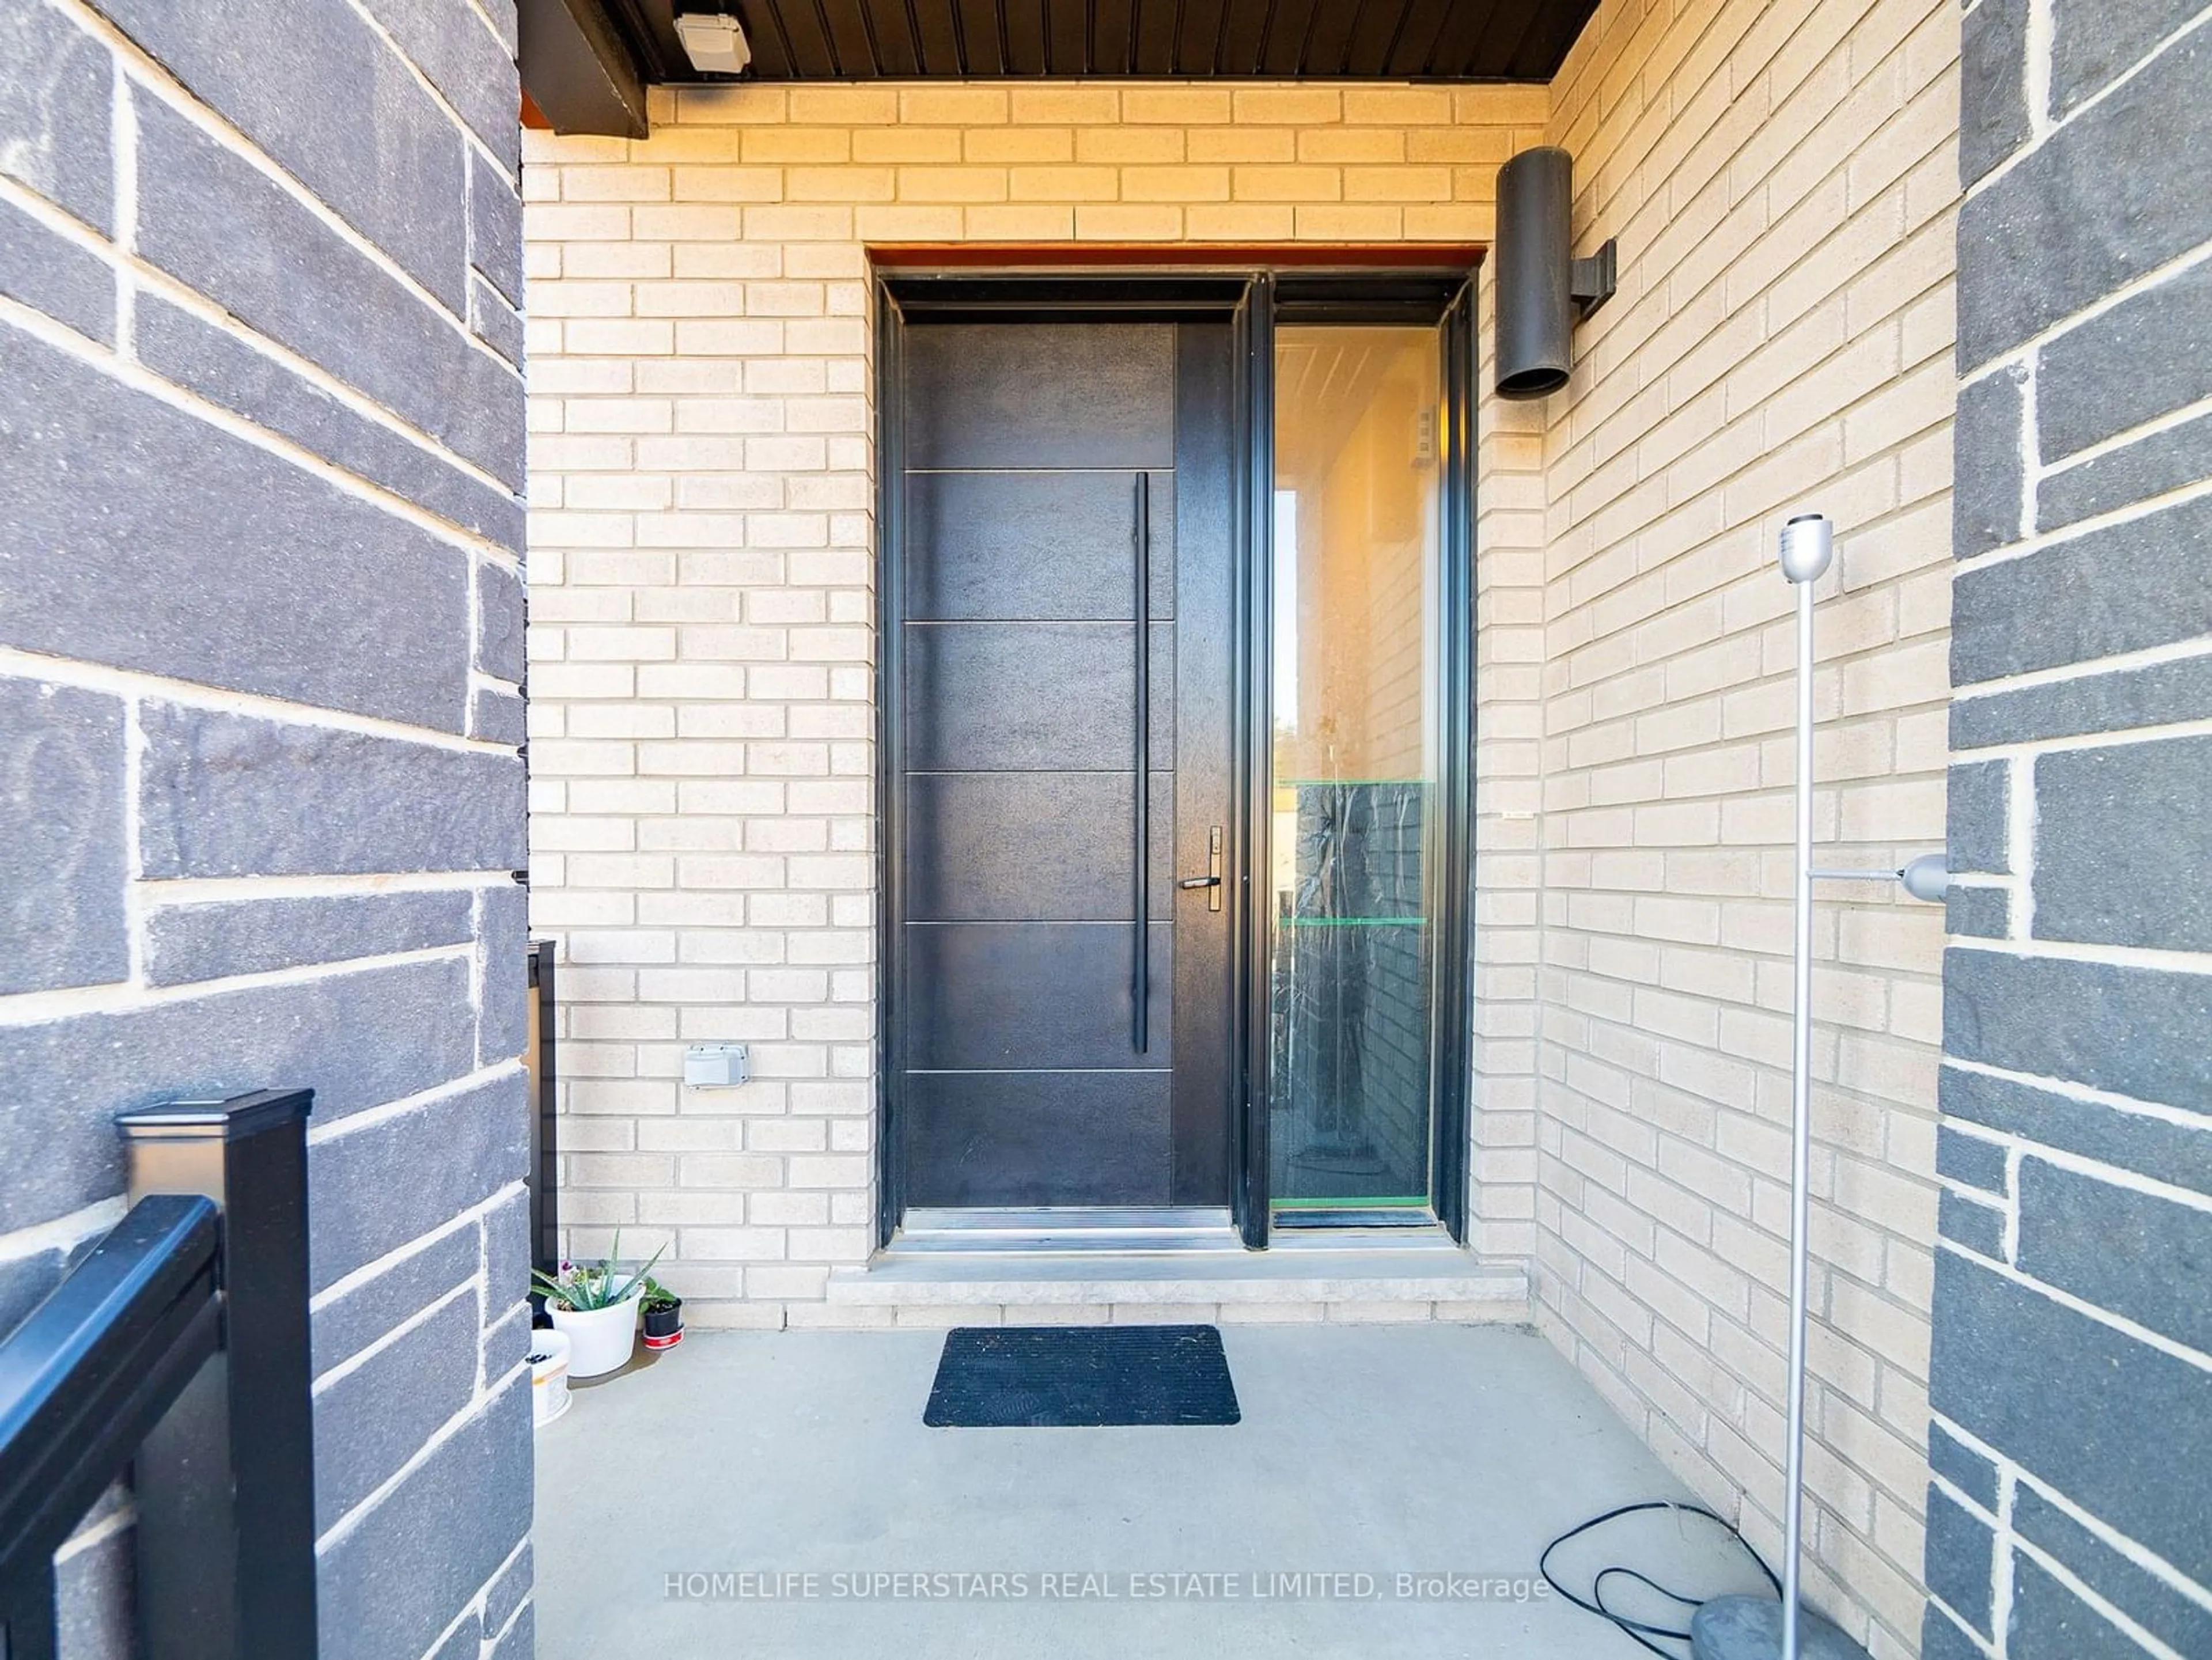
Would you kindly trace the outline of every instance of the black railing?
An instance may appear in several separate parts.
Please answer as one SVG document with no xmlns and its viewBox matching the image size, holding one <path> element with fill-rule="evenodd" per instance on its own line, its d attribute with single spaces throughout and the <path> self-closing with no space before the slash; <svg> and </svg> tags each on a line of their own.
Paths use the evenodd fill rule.
<svg viewBox="0 0 2212 1660">
<path fill-rule="evenodd" d="M 125 1216 L 0 1345 L 0 1646 L 8 1660 L 54 1660 L 58 1623 L 53 1556 L 103 1491 L 130 1469 L 137 1513 L 136 1594 L 141 1652 L 149 1660 L 313 1660 L 316 1644 L 305 1126 L 313 1096 L 304 1091 L 254 1093 L 219 1103 L 174 1103 L 120 1119 L 129 1158 L 131 1207 Z"/>
</svg>

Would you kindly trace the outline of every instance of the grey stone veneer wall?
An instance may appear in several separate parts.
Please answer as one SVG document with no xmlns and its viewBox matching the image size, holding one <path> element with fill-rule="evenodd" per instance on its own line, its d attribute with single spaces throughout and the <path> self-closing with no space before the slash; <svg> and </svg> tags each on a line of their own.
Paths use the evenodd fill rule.
<svg viewBox="0 0 2212 1660">
<path fill-rule="evenodd" d="M 523 436 L 517 89 L 512 0 L 0 0 L 0 1330 L 12 1325 L 122 1209 L 114 1113 L 160 1098 L 309 1085 L 322 1652 L 326 1660 L 528 1655 L 531 1453 L 526 1365 L 523 896 L 508 874 L 525 857 L 520 686 Z M 63 1556 L 68 1660 L 129 1650 L 130 1501 L 112 1494 Z"/>
<path fill-rule="evenodd" d="M 1947 958 L 1939 1169 L 1943 1180 L 1933 1335 L 1927 1659 L 2212 1656 L 2212 15 L 2197 0 L 1979 0 L 1966 15 L 1962 167 L 1969 192 L 1959 228 L 1960 358 L 1951 775 L 1952 946 Z"/>
</svg>

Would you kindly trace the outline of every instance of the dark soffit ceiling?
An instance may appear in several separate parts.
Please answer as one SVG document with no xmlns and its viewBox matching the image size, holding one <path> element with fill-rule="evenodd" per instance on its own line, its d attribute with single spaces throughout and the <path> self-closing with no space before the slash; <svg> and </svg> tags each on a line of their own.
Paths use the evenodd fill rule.
<svg viewBox="0 0 2212 1660">
<path fill-rule="evenodd" d="M 684 11 L 719 10 L 738 16 L 754 54 L 747 78 L 769 81 L 1107 76 L 1544 82 L 1554 75 L 1598 0 L 680 0 Z M 696 83 L 730 78 L 695 72 L 678 45 L 672 21 L 679 0 L 606 0 L 605 10 L 624 36 L 646 81 Z"/>
</svg>

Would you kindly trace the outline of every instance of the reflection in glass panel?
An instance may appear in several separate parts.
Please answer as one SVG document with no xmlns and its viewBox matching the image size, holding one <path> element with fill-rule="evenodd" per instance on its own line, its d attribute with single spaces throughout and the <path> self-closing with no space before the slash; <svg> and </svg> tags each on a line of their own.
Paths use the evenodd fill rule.
<svg viewBox="0 0 2212 1660">
<path fill-rule="evenodd" d="M 1288 325 L 1277 331 L 1273 665 L 1271 1181 L 1275 1209 L 1426 1206 L 1430 1193 L 1432 978 L 1429 907 L 1436 830 L 1430 808 L 1437 776 L 1440 341 L 1431 327 Z"/>
</svg>

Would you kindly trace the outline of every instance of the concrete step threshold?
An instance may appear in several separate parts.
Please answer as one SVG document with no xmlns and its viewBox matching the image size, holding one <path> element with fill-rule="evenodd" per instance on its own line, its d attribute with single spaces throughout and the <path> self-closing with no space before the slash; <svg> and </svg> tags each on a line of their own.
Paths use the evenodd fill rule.
<svg viewBox="0 0 2212 1660">
<path fill-rule="evenodd" d="M 1007 1212 L 986 1217 L 909 1213 L 906 1225 L 866 1266 L 833 1269 L 826 1292 L 831 1304 L 914 1309 L 999 1306 L 1012 1323 L 1024 1308 L 1111 1305 L 1115 1310 L 1208 1310 L 1226 1308 L 1291 1314 L 1297 1304 L 1337 1318 L 1432 1319 L 1512 1323 L 1528 1318 L 1528 1275 L 1521 1267 L 1484 1262 L 1437 1227 L 1279 1232 L 1266 1251 L 1245 1250 L 1224 1212 L 1188 1212 L 1127 1218 Z"/>
</svg>

